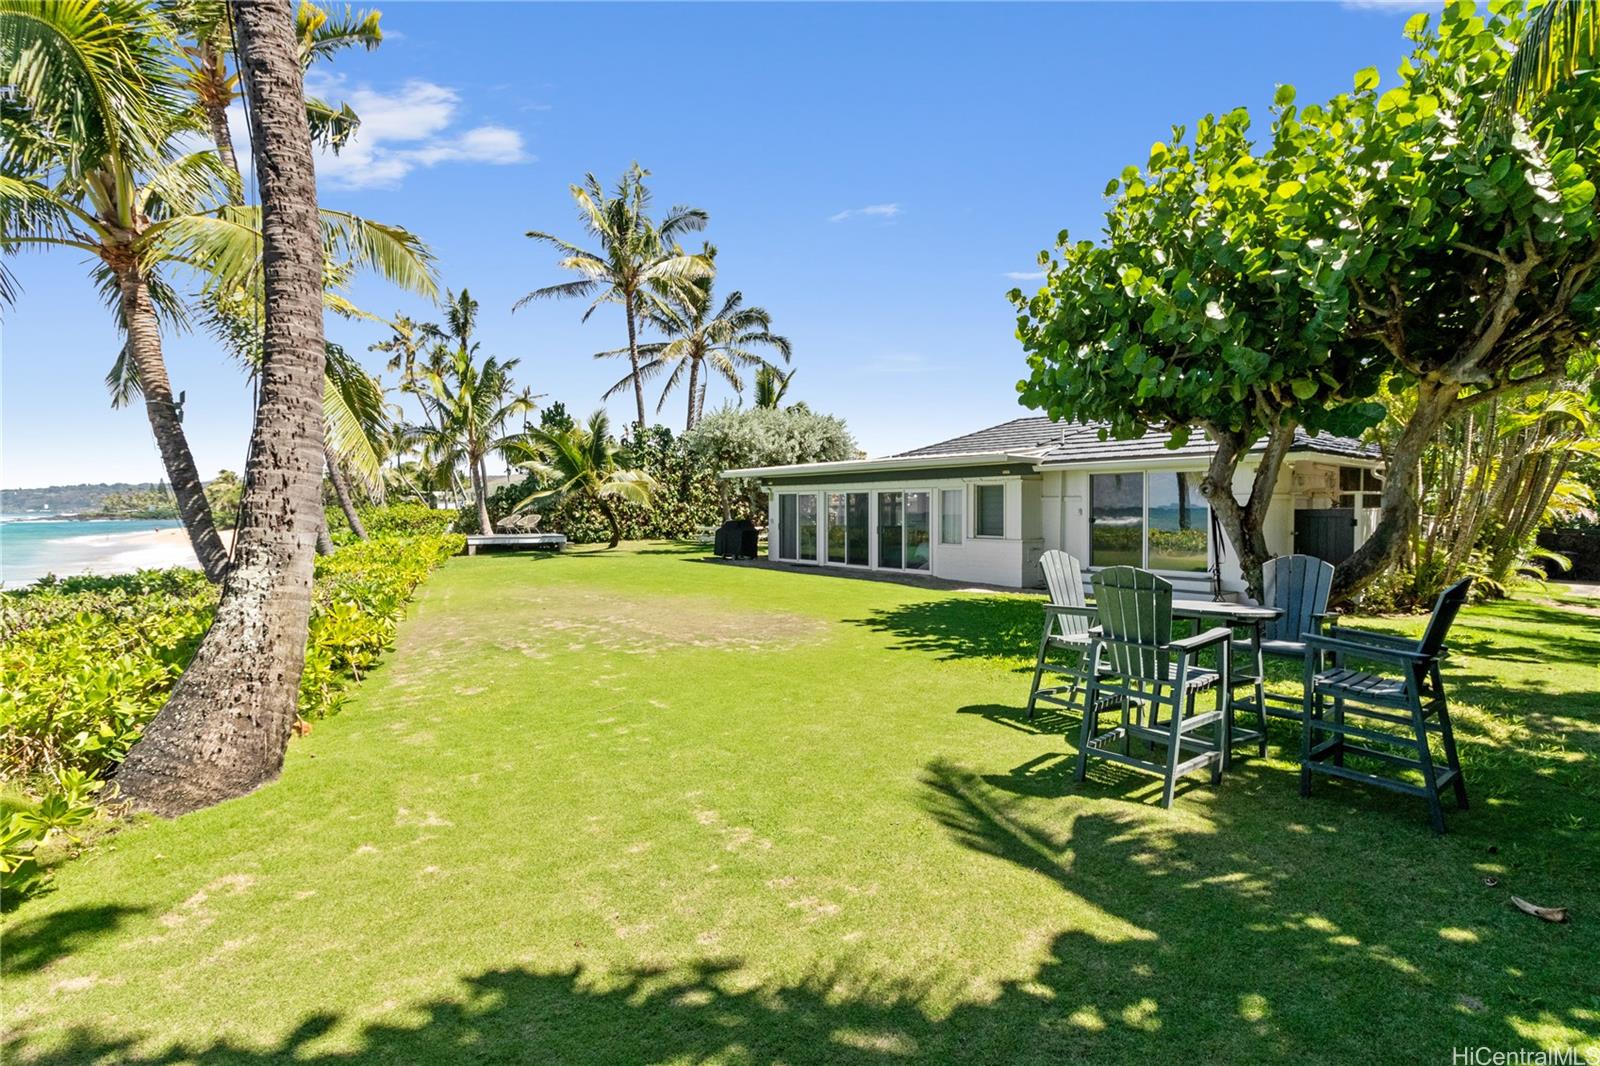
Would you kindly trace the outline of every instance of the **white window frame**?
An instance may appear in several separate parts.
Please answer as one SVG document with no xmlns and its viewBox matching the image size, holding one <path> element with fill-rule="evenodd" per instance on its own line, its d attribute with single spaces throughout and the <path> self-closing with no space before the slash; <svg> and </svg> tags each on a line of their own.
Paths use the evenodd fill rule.
<svg viewBox="0 0 1600 1066">
<path fill-rule="evenodd" d="M 966 535 L 965 521 L 967 512 L 966 492 L 961 488 L 940 488 L 935 490 L 939 503 L 939 532 L 938 543 L 948 545 L 960 545 L 964 542 Z M 955 539 L 945 540 L 944 509 L 944 502 L 947 494 L 956 497 L 958 509 L 955 526 Z"/>
<path fill-rule="evenodd" d="M 777 527 L 774 542 L 774 554 L 779 561 L 801 565 L 819 565 L 827 552 L 824 537 L 825 517 L 823 513 L 825 493 L 817 490 L 808 491 L 794 490 L 778 490 L 774 495 L 777 501 Z M 782 524 L 782 496 L 795 496 L 795 542 L 797 554 L 800 546 L 799 527 L 800 515 L 799 498 L 808 495 L 812 496 L 817 506 L 815 517 L 816 531 L 816 556 L 809 559 L 798 555 L 786 556 L 782 554 L 783 533 Z"/>
<path fill-rule="evenodd" d="M 1215 547 L 1212 537 L 1212 524 L 1210 520 L 1210 502 L 1206 501 L 1208 519 L 1205 525 L 1206 543 L 1206 566 L 1201 570 L 1160 570 L 1150 568 L 1149 477 L 1153 474 L 1198 474 L 1203 478 L 1205 471 L 1177 467 L 1152 470 L 1096 470 L 1089 473 L 1086 515 L 1088 524 L 1087 535 L 1088 554 L 1091 562 L 1090 569 L 1099 570 L 1107 567 L 1093 564 L 1094 506 L 1093 477 L 1099 475 L 1137 473 L 1141 479 L 1141 567 L 1157 574 L 1184 577 L 1208 573 L 1215 565 Z"/>
<path fill-rule="evenodd" d="M 1006 534 L 1009 523 L 1006 512 L 1009 502 L 1009 494 L 1006 490 L 1007 481 L 995 479 L 970 482 L 968 494 L 969 507 L 972 523 L 970 527 L 972 540 L 999 541 L 1007 539 Z M 998 487 L 1002 492 L 1001 531 L 998 535 L 979 533 L 978 527 L 981 511 L 978 502 L 979 490 L 984 487 Z"/>
</svg>

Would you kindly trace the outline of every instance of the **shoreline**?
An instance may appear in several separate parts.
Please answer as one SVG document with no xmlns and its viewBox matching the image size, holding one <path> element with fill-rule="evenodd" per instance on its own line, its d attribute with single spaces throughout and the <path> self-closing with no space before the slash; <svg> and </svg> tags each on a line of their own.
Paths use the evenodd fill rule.
<svg viewBox="0 0 1600 1066">
<path fill-rule="evenodd" d="M 131 574 L 139 570 L 175 568 L 200 569 L 185 529 L 180 527 L 149 530 L 56 537 L 45 540 L 41 546 L 48 546 L 47 557 L 6 568 L 1 587 L 8 591 L 20 590 L 51 574 L 58 578 Z M 231 551 L 233 530 L 218 530 L 225 546 Z"/>
</svg>

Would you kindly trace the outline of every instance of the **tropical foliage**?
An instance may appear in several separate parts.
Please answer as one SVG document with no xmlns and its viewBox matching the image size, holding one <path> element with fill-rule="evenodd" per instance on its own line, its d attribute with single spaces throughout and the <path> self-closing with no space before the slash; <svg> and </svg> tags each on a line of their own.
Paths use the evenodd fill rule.
<svg viewBox="0 0 1600 1066">
<path fill-rule="evenodd" d="M 638 333 L 642 322 L 653 315 L 671 316 L 673 297 L 693 303 L 692 283 L 714 270 L 707 256 L 686 254 L 676 242 L 683 233 L 703 229 L 709 217 L 702 209 L 675 205 L 659 223 L 649 217 L 651 195 L 644 181 L 650 174 L 635 162 L 621 178 L 614 193 L 608 195 L 593 173 L 587 175 L 583 184 L 569 186 L 585 231 L 597 246 L 590 251 L 545 231 L 531 230 L 526 236 L 554 247 L 562 256 L 557 265 L 580 275 L 580 279 L 536 289 L 517 301 L 514 309 L 540 299 L 593 298 L 583 317 L 585 321 L 603 304 L 621 304 L 627 328 L 627 348 L 639 427 L 647 425 Z"/>
<path fill-rule="evenodd" d="M 787 408 L 763 407 L 742 410 L 727 406 L 705 417 L 684 438 L 684 446 L 697 463 L 714 475 L 730 469 L 842 460 L 857 457 L 857 444 L 840 418 L 817 414 L 799 404 Z M 762 495 L 755 484 L 743 479 L 734 486 L 752 511 L 763 515 Z M 727 481 L 717 480 L 722 493 L 724 518 L 733 517 Z"/>
<path fill-rule="evenodd" d="M 1377 70 L 1359 71 L 1352 90 L 1321 104 L 1298 105 L 1292 86 L 1278 88 L 1269 142 L 1256 145 L 1244 110 L 1207 118 L 1153 147 L 1145 168 L 1130 167 L 1111 185 L 1106 244 L 1059 238 L 1042 291 L 1030 298 L 1013 291 L 1031 374 L 1020 386 L 1023 401 L 1064 419 L 1107 420 L 1118 437 L 1165 430 L 1178 442 L 1199 427 L 1220 445 L 1202 488 L 1249 573 L 1265 558 L 1261 524 L 1295 425 L 1351 432 L 1378 423 L 1392 382 L 1416 392 L 1405 423 L 1393 438 L 1378 530 L 1337 572 L 1336 593 L 1349 596 L 1394 561 L 1416 529 L 1418 463 L 1441 424 L 1464 405 L 1559 379 L 1591 342 L 1597 315 L 1595 273 L 1600 251 L 1593 201 L 1600 161 L 1600 99 L 1589 73 L 1554 88 L 1508 124 L 1495 120 L 1493 99 L 1512 59 L 1500 40 L 1515 39 L 1525 23 L 1520 3 L 1507 0 L 1484 18 L 1468 3 L 1447 4 L 1437 22 L 1418 14 L 1406 26 L 1415 47 L 1394 87 L 1381 88 Z M 1263 441 L 1266 449 L 1246 502 L 1234 498 L 1232 475 L 1242 457 Z"/>
<path fill-rule="evenodd" d="M 148 720 L 159 710 L 211 622 L 218 592 L 199 573 L 178 569 L 115 577 L 81 577 L 43 581 L 24 590 L 0 594 L 4 618 L 0 644 L 7 684 L 0 692 L 0 781 L 29 785 L 36 777 L 75 769 L 99 776 L 122 760 Z M 392 640 L 393 629 L 418 585 L 447 557 L 461 550 L 461 539 L 438 528 L 454 517 L 450 512 L 398 508 L 368 512 L 374 539 L 347 545 L 317 562 L 313 613 L 300 699 L 300 716 L 308 721 L 338 711 L 348 684 L 360 678 Z"/>
<path fill-rule="evenodd" d="M 707 390 L 713 372 L 740 394 L 744 391 L 741 369 L 755 369 L 758 381 L 782 375 L 756 348 L 766 348 L 787 362 L 793 350 L 787 338 L 772 333 L 772 316 L 764 308 L 745 305 L 742 292 L 734 291 L 717 307 L 713 297 L 714 273 L 706 273 L 677 291 L 668 291 L 664 301 L 651 307 L 646 320 L 667 339 L 639 346 L 639 354 L 646 360 L 604 393 L 607 399 L 633 386 L 636 380 L 650 381 L 665 375 L 657 408 L 659 414 L 673 390 L 686 382 L 687 404 L 686 431 L 703 415 Z M 707 243 L 702 254 L 706 261 L 714 265 L 717 248 Z M 599 353 L 601 358 L 631 355 L 628 349 Z"/>
<path fill-rule="evenodd" d="M 566 428 L 532 427 L 508 449 L 514 461 L 545 486 L 517 505 L 517 509 L 544 501 L 559 501 L 572 496 L 590 502 L 602 512 L 610 531 L 609 547 L 616 547 L 623 535 L 615 504 L 621 502 L 647 506 L 658 486 L 648 471 L 628 466 L 628 454 L 611 438 L 609 416 L 599 409 L 583 424 Z"/>
</svg>

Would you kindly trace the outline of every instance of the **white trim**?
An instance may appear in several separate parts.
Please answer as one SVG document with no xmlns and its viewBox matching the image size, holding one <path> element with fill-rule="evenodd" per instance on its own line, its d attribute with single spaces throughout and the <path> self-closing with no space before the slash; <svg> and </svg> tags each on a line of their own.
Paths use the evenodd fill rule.
<svg viewBox="0 0 1600 1066">
<path fill-rule="evenodd" d="M 895 457 L 734 469 L 722 471 L 720 477 L 726 479 L 792 475 L 853 474 L 901 470 L 912 471 L 977 465 L 1014 464 L 1032 466 L 1038 462 L 1037 455 L 1025 453 L 992 452 L 942 454 L 935 456 Z"/>
<path fill-rule="evenodd" d="M 1009 539 L 1020 539 L 1020 528 L 1018 538 L 1008 538 L 1007 529 L 1006 512 L 1008 501 L 1005 489 L 1007 481 L 1003 478 L 980 478 L 967 481 L 968 510 L 972 520 L 970 537 L 974 540 L 985 541 L 1003 541 Z M 997 486 L 1002 490 L 1001 532 L 997 534 L 986 534 L 977 532 L 980 510 L 977 499 L 979 488 Z"/>
</svg>

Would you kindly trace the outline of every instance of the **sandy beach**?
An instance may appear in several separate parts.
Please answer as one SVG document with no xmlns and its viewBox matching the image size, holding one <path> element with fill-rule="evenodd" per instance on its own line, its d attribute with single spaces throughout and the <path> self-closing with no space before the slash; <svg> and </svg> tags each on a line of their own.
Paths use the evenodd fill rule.
<svg viewBox="0 0 1600 1066">
<path fill-rule="evenodd" d="M 4 587 L 14 589 L 30 583 L 48 574 L 63 577 L 82 575 L 110 575 L 130 573 L 140 570 L 176 567 L 199 568 L 186 531 L 180 527 L 126 531 L 99 531 L 97 522 L 51 523 L 50 538 L 25 545 L 15 542 L 8 546 L 3 562 Z M 224 545 L 231 545 L 232 530 L 221 530 Z"/>
</svg>

